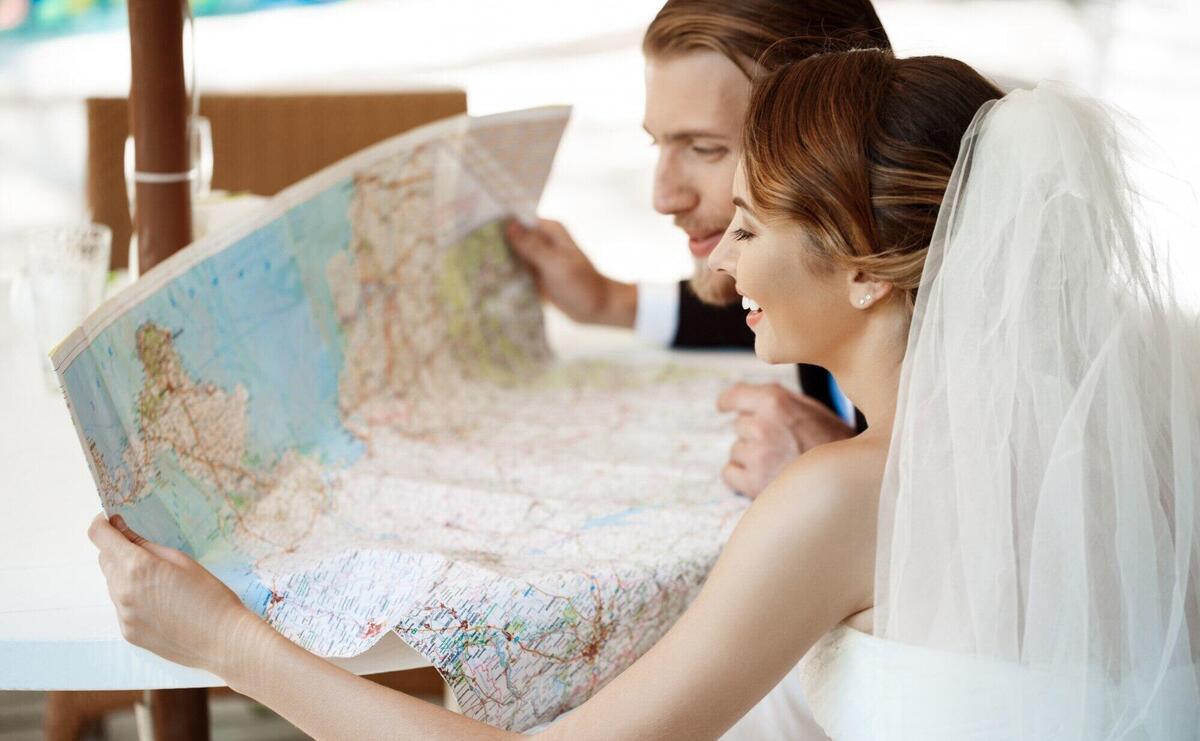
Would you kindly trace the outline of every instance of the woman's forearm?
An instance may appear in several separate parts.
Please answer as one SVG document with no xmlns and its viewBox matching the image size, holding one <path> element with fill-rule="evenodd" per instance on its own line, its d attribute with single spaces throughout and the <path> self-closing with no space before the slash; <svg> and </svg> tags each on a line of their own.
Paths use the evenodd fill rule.
<svg viewBox="0 0 1200 741">
<path fill-rule="evenodd" d="M 285 638 L 252 613 L 247 614 L 225 637 L 218 664 L 212 668 L 231 688 L 264 704 L 316 739 L 428 739 L 432 741 L 470 739 L 510 739 L 517 735 L 486 725 L 354 675 L 306 651 Z"/>
</svg>

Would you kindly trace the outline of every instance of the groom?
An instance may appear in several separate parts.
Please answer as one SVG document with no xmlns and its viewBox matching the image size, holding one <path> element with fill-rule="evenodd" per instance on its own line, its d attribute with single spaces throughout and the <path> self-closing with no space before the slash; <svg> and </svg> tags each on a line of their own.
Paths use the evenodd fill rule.
<svg viewBox="0 0 1200 741">
<path fill-rule="evenodd" d="M 661 344 L 679 348 L 753 346 L 754 339 L 729 277 L 710 271 L 705 262 L 733 217 L 731 189 L 756 60 L 778 41 L 788 50 L 775 56 L 774 64 L 822 52 L 830 42 L 888 48 L 888 39 L 869 0 L 668 0 L 647 29 L 644 39 L 646 93 L 644 125 L 659 150 L 652 205 L 685 232 L 696 267 L 693 279 L 675 285 L 625 284 L 600 275 L 559 222 L 543 220 L 530 230 L 512 222 L 506 234 L 511 245 L 532 269 L 544 296 L 575 321 L 626 327 Z M 720 395 L 718 409 L 737 413 L 737 438 L 722 476 L 733 489 L 754 498 L 788 462 L 811 447 L 850 436 L 865 425 L 825 370 L 813 366 L 800 366 L 801 396 L 774 384 L 737 384 Z"/>
</svg>

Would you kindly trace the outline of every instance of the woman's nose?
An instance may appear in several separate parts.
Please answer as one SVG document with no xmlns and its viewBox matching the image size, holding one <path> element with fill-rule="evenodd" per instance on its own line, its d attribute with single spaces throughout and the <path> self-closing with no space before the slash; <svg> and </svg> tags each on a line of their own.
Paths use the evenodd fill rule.
<svg viewBox="0 0 1200 741">
<path fill-rule="evenodd" d="M 740 252 L 738 242 L 730 236 L 730 232 L 728 228 L 718 244 L 707 258 L 708 267 L 715 272 L 726 273 L 736 278 L 736 267 Z"/>
</svg>

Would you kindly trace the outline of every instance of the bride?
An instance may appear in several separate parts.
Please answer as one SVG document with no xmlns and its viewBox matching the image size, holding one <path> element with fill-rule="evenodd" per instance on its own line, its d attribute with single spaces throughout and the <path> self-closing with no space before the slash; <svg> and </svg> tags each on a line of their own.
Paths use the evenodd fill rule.
<svg viewBox="0 0 1200 741">
<path fill-rule="evenodd" d="M 1195 739 L 1200 728 L 1200 432 L 1195 335 L 1173 303 L 1169 272 L 1135 207 L 1118 119 L 1096 103 L 1051 84 L 1005 96 L 962 62 L 933 57 L 899 60 L 881 50 L 822 55 L 778 70 L 756 83 L 735 190 L 737 215 L 709 264 L 733 276 L 746 299 L 759 357 L 774 363 L 812 362 L 829 368 L 871 423 L 862 436 L 813 449 L 788 468 L 748 510 L 693 605 L 659 643 L 594 697 L 543 732 L 549 738 L 716 738 L 761 698 L 803 657 L 807 691 L 817 718 L 835 739 Z M 98 517 L 90 529 L 126 638 L 171 660 L 209 670 L 318 738 L 499 738 L 511 735 L 355 677 L 292 644 L 243 607 L 230 591 L 189 558 Z"/>
</svg>

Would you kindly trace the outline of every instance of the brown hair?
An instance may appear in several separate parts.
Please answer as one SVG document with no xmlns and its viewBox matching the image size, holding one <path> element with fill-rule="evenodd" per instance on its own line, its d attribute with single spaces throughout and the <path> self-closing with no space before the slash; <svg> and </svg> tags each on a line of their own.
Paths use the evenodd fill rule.
<svg viewBox="0 0 1200 741">
<path fill-rule="evenodd" d="M 813 249 L 820 260 L 891 283 L 912 302 L 921 275 L 926 251 L 964 133 L 984 102 L 1003 96 L 995 86 L 961 61 L 934 56 L 899 59 L 884 50 L 860 50 L 815 56 L 777 69 L 756 81 L 743 134 L 744 172 L 752 204 L 766 219 L 779 218 L 804 225 L 812 234 Z"/>
<path fill-rule="evenodd" d="M 729 59 L 748 77 L 753 77 L 755 64 L 760 62 L 768 69 L 791 60 L 800 59 L 832 48 L 867 47 L 890 48 L 890 42 L 870 0 L 668 0 L 648 27 L 643 40 L 643 50 L 646 55 L 664 57 L 697 50 L 716 51 Z"/>
</svg>

